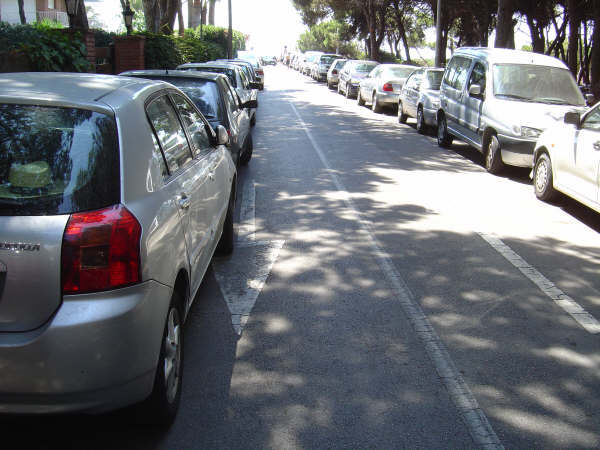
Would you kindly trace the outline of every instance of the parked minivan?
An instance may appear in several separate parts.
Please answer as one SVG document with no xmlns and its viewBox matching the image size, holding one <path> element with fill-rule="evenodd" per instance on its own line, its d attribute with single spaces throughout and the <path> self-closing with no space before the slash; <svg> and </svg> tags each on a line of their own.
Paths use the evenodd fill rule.
<svg viewBox="0 0 600 450">
<path fill-rule="evenodd" d="M 446 68 L 440 90 L 440 107 L 437 113 L 437 138 L 439 147 L 449 147 L 454 137 L 470 144 L 485 155 L 485 169 L 495 174 L 501 171 L 505 164 L 520 167 L 532 167 L 535 142 L 542 131 L 563 118 L 567 111 L 584 111 L 585 101 L 573 77 L 565 64 L 556 58 L 526 51 L 486 48 L 459 48 L 453 55 Z"/>
</svg>

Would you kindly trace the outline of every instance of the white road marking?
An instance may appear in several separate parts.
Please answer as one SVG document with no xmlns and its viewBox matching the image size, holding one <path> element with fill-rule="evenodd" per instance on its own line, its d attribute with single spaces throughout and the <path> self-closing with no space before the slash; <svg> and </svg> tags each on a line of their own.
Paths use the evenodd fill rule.
<svg viewBox="0 0 600 450">
<path fill-rule="evenodd" d="M 600 333 L 600 323 L 576 302 L 562 291 L 535 268 L 529 264 L 506 244 L 498 238 L 486 233 L 479 232 L 478 234 L 493 248 L 518 269 L 531 281 L 536 285 L 551 299 L 566 312 L 580 325 L 587 331 L 592 334 L 596 334 Z"/>
<path fill-rule="evenodd" d="M 371 229 L 370 223 L 362 217 L 351 198 L 346 188 L 332 169 L 328 161 L 292 102 L 290 104 L 300 124 L 329 175 L 339 192 L 351 215 L 360 226 L 360 231 L 371 245 L 379 265 L 410 323 L 424 346 L 452 400 L 462 417 L 476 445 L 488 449 L 498 449 L 503 447 L 489 422 L 466 383 L 455 366 L 444 345 L 432 326 L 402 277 L 395 267 L 391 258 L 382 248 Z"/>
<path fill-rule="evenodd" d="M 249 179 L 243 186 L 240 213 L 240 222 L 236 227 L 237 238 L 233 256 L 221 258 L 214 258 L 212 263 L 215 276 L 222 294 L 230 311 L 232 324 L 236 333 L 241 335 L 259 295 L 262 290 L 285 241 L 281 240 L 269 241 L 256 241 L 255 198 L 255 182 Z"/>
</svg>

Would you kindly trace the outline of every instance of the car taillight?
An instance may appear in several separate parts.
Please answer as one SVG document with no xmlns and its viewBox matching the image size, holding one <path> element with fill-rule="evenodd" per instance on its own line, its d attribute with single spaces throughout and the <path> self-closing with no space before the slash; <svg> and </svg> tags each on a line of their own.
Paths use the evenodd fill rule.
<svg viewBox="0 0 600 450">
<path fill-rule="evenodd" d="M 135 217 L 122 205 L 115 205 L 101 210 L 72 214 L 68 221 L 63 237 L 61 257 L 63 294 L 76 294 L 111 289 L 136 283 L 141 280 L 140 269 L 140 246 L 141 226 Z"/>
<path fill-rule="evenodd" d="M 333 70 L 332 73 L 333 75 L 337 75 L 338 73 L 338 71 L 337 70 Z"/>
<path fill-rule="evenodd" d="M 393 92 L 393 85 L 390 83 L 385 83 L 383 86 L 383 91 L 389 92 Z"/>
<path fill-rule="evenodd" d="M 264 74 L 263 70 L 262 69 L 258 69 L 260 70 L 257 70 L 257 74 L 260 76 L 263 76 Z"/>
</svg>

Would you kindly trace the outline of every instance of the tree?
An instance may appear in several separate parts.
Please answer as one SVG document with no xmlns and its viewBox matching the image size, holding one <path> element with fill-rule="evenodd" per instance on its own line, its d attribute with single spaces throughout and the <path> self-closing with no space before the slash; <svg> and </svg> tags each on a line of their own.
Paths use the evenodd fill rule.
<svg viewBox="0 0 600 450">
<path fill-rule="evenodd" d="M 506 48 L 515 48 L 514 41 L 514 26 L 513 17 L 515 10 L 513 3 L 513 0 L 498 0 L 498 2 L 496 32 L 495 47 Z"/>
<path fill-rule="evenodd" d="M 567 65 L 576 78 L 578 74 L 578 50 L 580 34 L 581 15 L 580 8 L 581 1 L 577 0 L 567 0 L 567 6 L 566 10 L 569 20 L 569 32 L 567 54 Z"/>
<path fill-rule="evenodd" d="M 18 7 L 20 19 L 20 21 L 22 25 L 26 24 L 26 18 L 24 8 L 24 0 L 18 0 Z"/>
<path fill-rule="evenodd" d="M 591 84 L 592 92 L 597 100 L 600 99 L 600 2 L 596 1 L 592 1 L 592 15 L 594 22 L 594 28 L 592 37 L 591 66 Z"/>
</svg>

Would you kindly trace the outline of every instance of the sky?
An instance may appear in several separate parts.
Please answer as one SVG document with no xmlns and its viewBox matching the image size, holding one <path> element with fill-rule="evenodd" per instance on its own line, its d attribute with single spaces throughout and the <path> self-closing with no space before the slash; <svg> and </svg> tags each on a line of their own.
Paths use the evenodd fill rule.
<svg viewBox="0 0 600 450">
<path fill-rule="evenodd" d="M 248 35 L 247 50 L 254 50 L 257 54 L 279 56 L 282 52 L 285 45 L 289 50 L 294 50 L 299 37 L 307 28 L 303 25 L 299 14 L 292 4 L 291 0 L 232 0 L 232 16 L 233 28 Z M 92 8 L 109 30 L 115 31 L 122 22 L 120 0 L 85 0 L 85 5 Z M 215 22 L 216 26 L 228 27 L 228 0 L 218 0 L 216 7 Z M 183 12 L 185 21 L 187 24 L 187 0 L 183 0 Z"/>
</svg>

